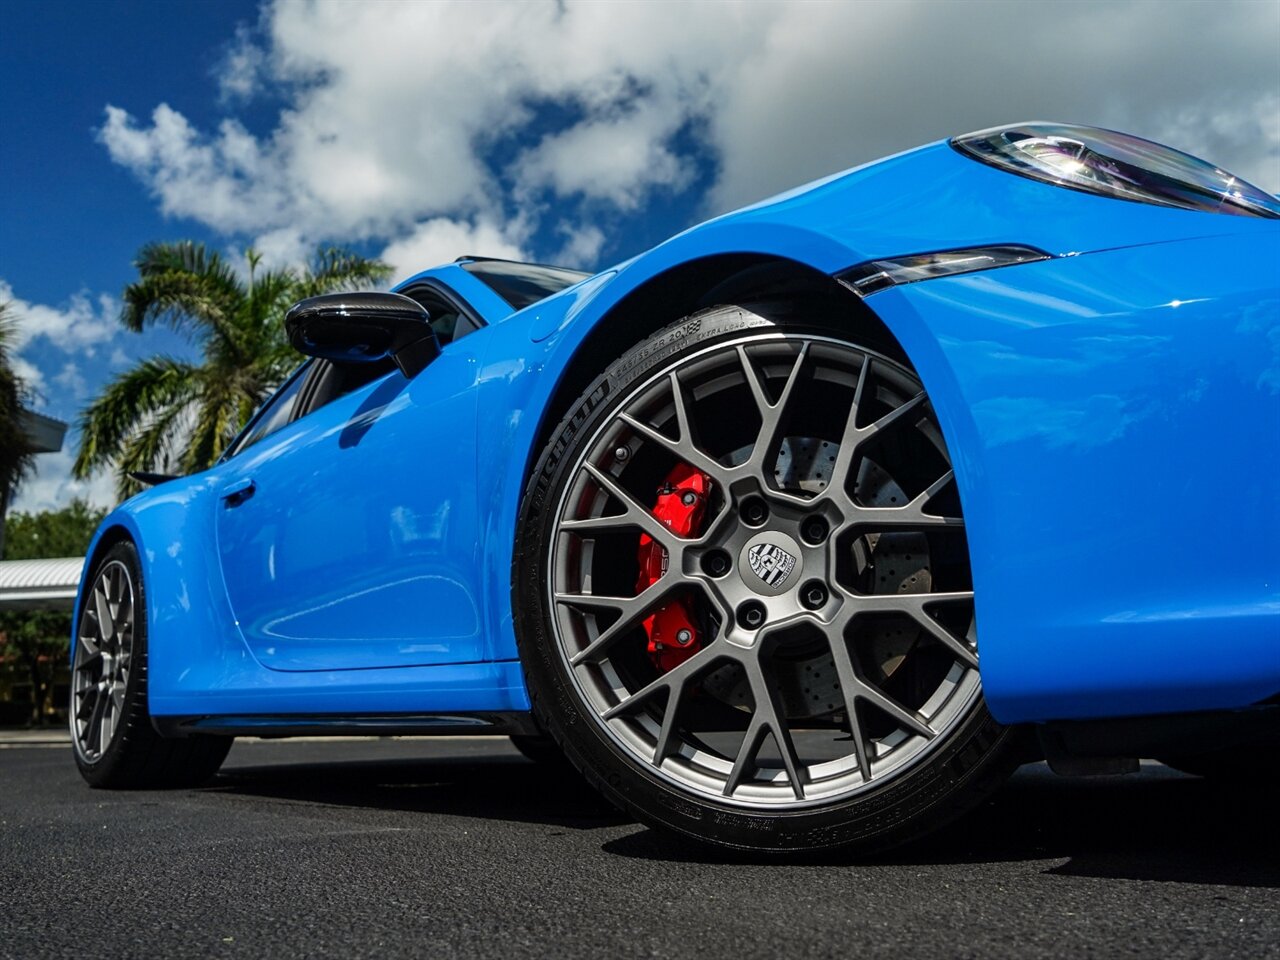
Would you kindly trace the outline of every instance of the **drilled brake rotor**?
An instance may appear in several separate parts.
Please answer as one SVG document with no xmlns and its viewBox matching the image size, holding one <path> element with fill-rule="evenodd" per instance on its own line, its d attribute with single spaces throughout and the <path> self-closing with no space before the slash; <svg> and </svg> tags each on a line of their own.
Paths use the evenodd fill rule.
<svg viewBox="0 0 1280 960">
<path fill-rule="evenodd" d="M 867 592 L 881 594 L 927 593 L 932 589 L 928 539 L 923 533 L 896 533 L 867 534 L 854 543 L 855 567 L 866 580 Z M 815 642 L 807 652 L 804 644 L 781 653 L 775 661 L 776 688 L 788 720 L 816 718 L 844 711 L 833 657 L 825 643 Z M 789 437 L 782 441 L 774 473 L 777 485 L 785 491 L 815 495 L 830 482 L 837 444 L 813 437 Z M 878 671 L 877 682 L 894 674 L 919 638 L 920 628 L 904 622 L 873 622 L 864 626 L 862 638 L 871 666 Z M 870 459 L 863 459 L 856 482 L 859 501 L 868 506 L 892 506 L 909 499 L 888 474 Z M 740 669 L 730 665 L 706 675 L 702 687 L 708 694 L 731 706 L 748 710 L 752 707 L 748 681 Z M 748 456 L 750 447 L 730 454 L 731 463 Z"/>
</svg>

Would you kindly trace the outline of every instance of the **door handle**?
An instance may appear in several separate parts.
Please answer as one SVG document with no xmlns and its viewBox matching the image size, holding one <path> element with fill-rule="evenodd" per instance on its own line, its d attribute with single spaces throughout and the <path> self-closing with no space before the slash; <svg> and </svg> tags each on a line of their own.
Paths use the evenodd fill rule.
<svg viewBox="0 0 1280 960">
<path fill-rule="evenodd" d="M 236 506 L 243 502 L 253 495 L 256 487 L 253 478 L 244 478 L 230 484 L 222 490 L 220 496 L 229 506 Z"/>
</svg>

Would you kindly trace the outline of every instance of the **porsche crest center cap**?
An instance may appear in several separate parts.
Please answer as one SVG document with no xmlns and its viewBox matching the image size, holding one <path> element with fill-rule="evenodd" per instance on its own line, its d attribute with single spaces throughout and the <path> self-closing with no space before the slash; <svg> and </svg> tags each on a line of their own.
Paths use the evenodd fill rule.
<svg viewBox="0 0 1280 960">
<path fill-rule="evenodd" d="M 738 567 L 744 580 L 755 593 L 772 596 L 780 594 L 791 588 L 799 579 L 802 564 L 800 546 L 788 535 L 774 531 L 762 533 L 751 539 L 744 547 Z"/>
</svg>

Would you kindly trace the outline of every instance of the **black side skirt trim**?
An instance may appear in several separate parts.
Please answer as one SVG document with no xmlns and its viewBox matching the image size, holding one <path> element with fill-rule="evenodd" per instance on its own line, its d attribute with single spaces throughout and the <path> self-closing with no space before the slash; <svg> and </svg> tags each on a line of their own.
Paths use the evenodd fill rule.
<svg viewBox="0 0 1280 960">
<path fill-rule="evenodd" d="M 534 735 L 538 732 L 530 712 L 487 712 L 481 713 L 428 714 L 264 715 L 194 716 L 152 716 L 152 725 L 162 737 L 184 737 L 196 734 L 210 734 L 265 738 L 332 736 L 395 736 Z"/>
</svg>

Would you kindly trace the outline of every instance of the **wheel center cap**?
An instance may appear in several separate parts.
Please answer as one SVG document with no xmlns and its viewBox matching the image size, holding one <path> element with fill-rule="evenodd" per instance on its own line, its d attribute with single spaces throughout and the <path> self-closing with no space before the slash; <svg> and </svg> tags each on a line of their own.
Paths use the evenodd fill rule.
<svg viewBox="0 0 1280 960">
<path fill-rule="evenodd" d="M 746 585 L 755 593 L 768 596 L 776 596 L 792 588 L 800 580 L 803 566 L 801 550 L 796 541 L 785 533 L 774 531 L 765 531 L 751 538 L 743 547 L 738 560 L 739 574 Z"/>
</svg>

